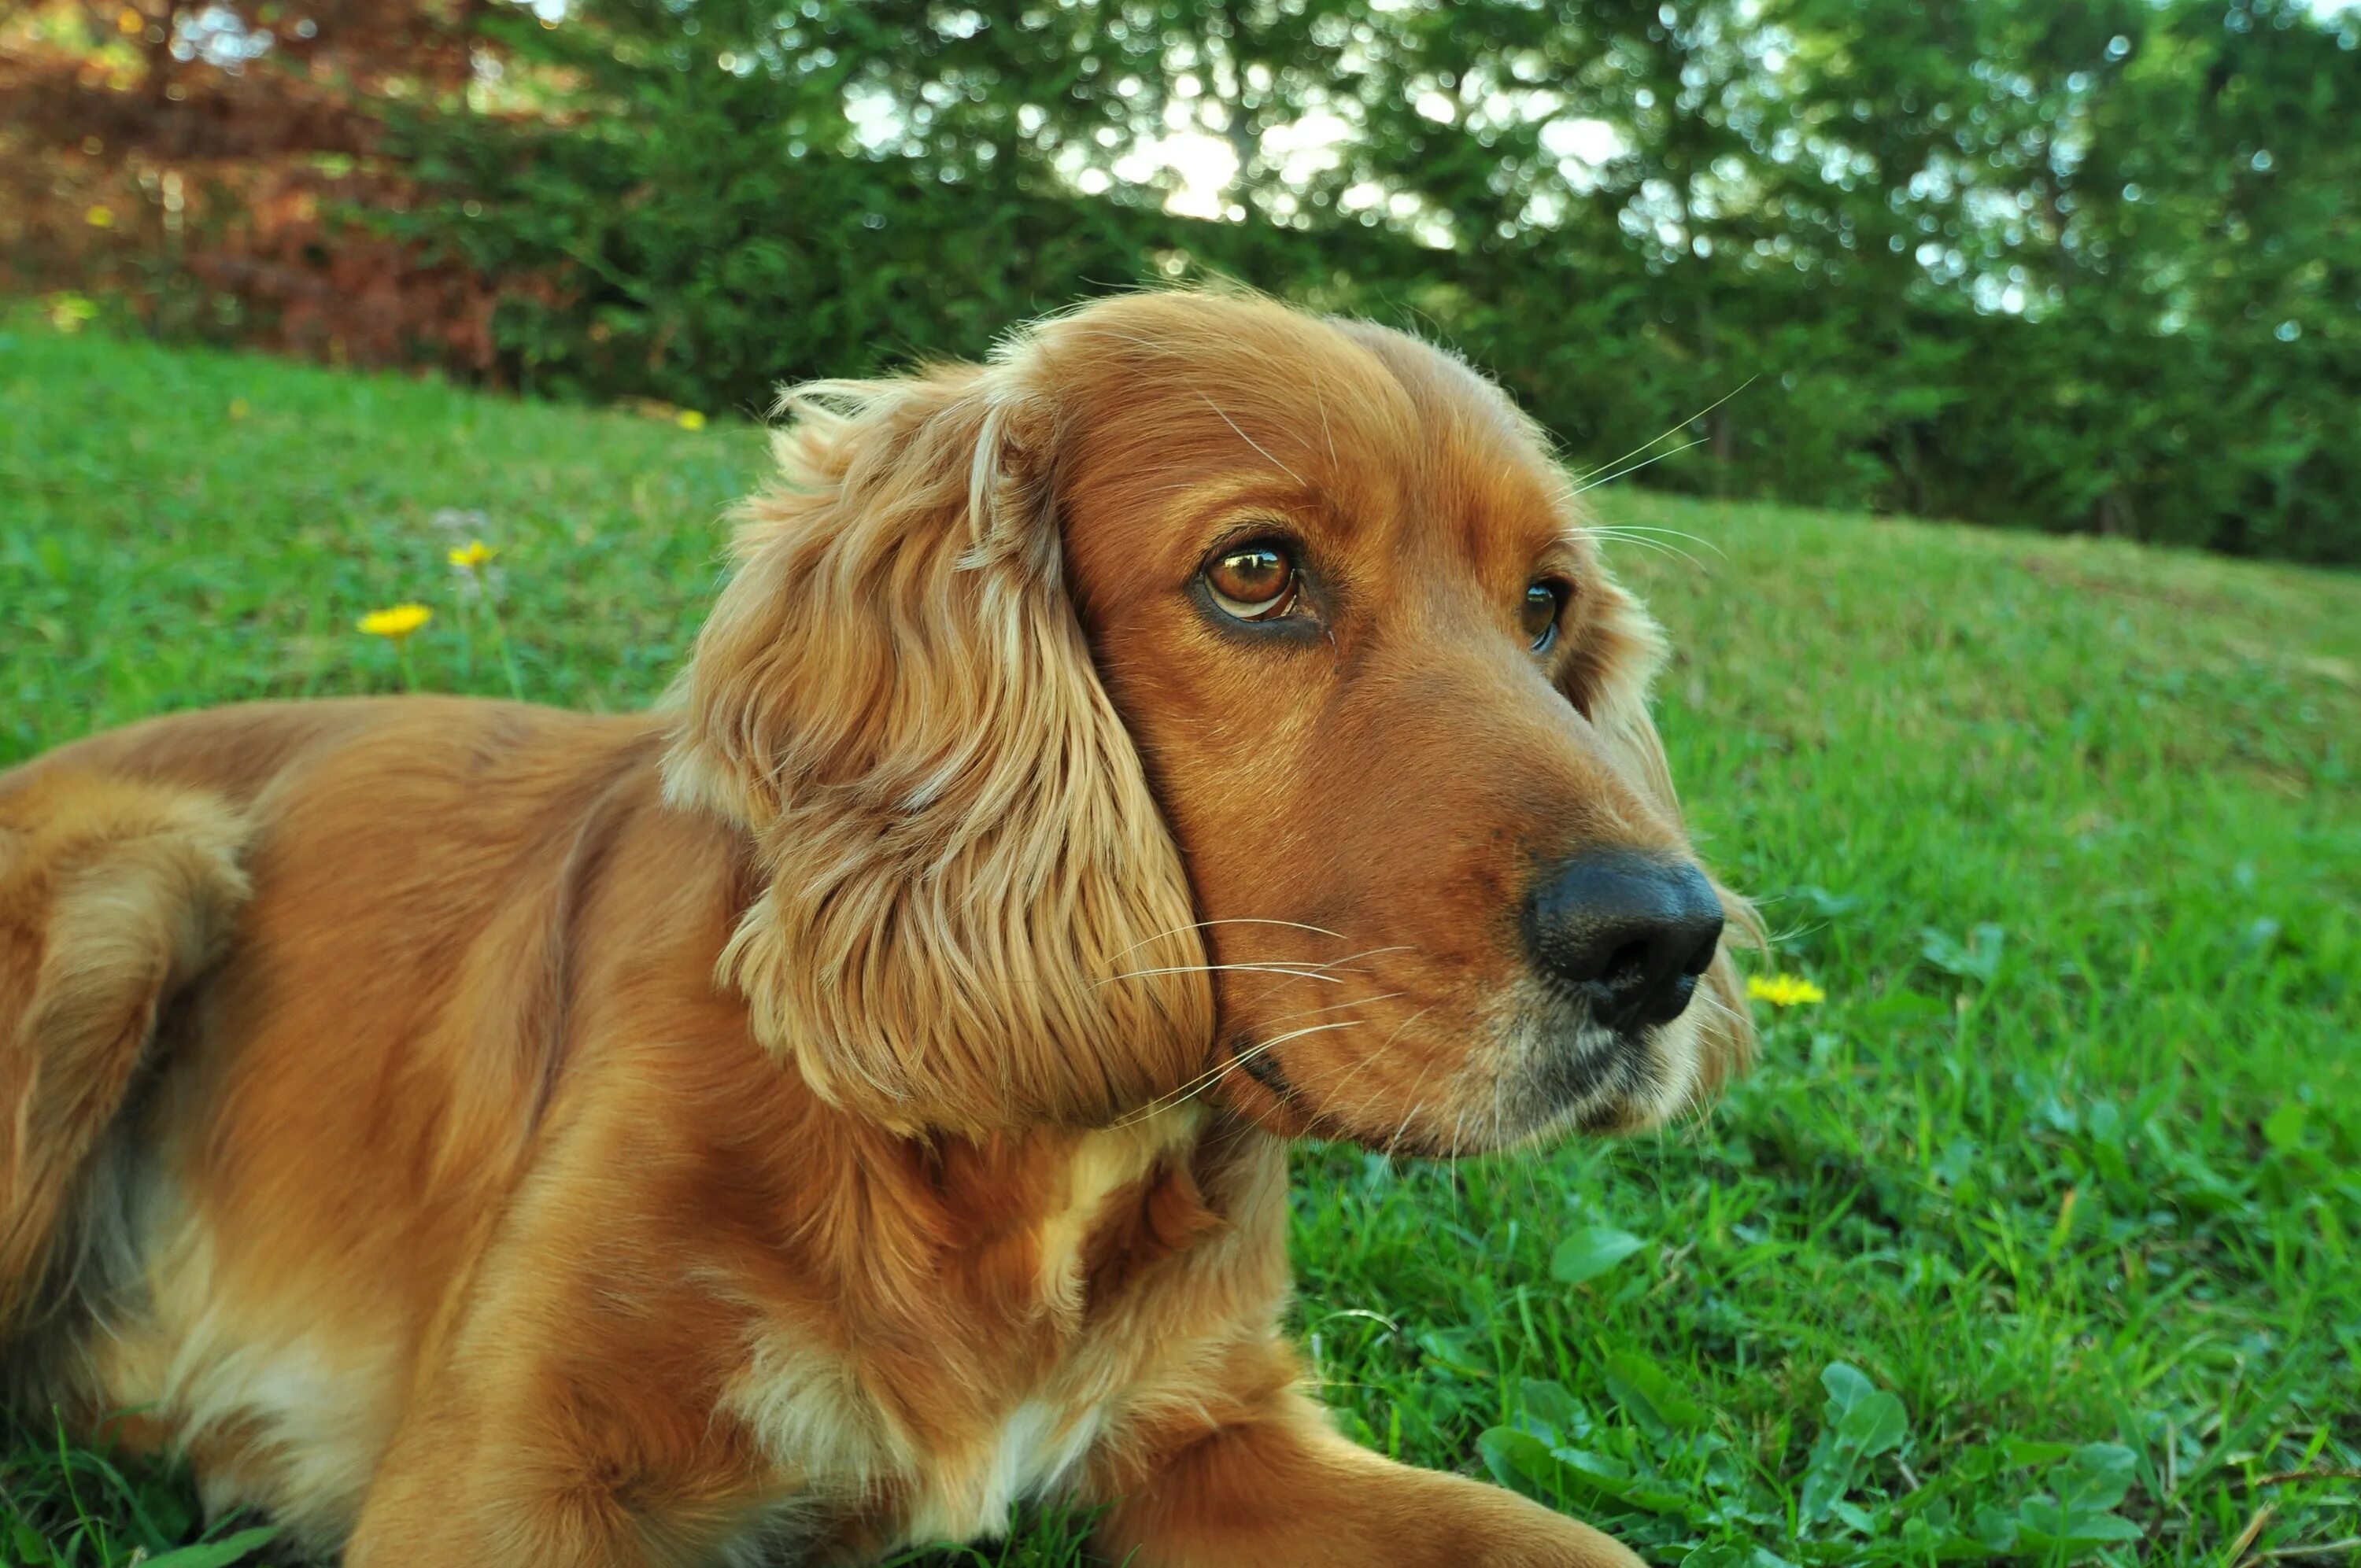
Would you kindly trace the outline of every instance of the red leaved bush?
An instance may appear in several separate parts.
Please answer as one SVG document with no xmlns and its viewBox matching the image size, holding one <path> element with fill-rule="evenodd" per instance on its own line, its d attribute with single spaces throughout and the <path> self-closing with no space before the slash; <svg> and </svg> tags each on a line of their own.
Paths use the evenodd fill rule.
<svg viewBox="0 0 2361 1568">
<path fill-rule="evenodd" d="M 410 180 L 379 157 L 381 104 L 461 94 L 471 83 L 469 37 L 477 0 L 220 0 L 49 3 L 19 6 L 0 22 L 0 288 L 12 292 L 70 291 L 120 299 L 161 326 L 338 362 L 438 366 L 464 375 L 492 377 L 495 284 L 455 258 L 427 255 L 357 222 L 360 210 L 401 211 L 412 198 Z"/>
</svg>

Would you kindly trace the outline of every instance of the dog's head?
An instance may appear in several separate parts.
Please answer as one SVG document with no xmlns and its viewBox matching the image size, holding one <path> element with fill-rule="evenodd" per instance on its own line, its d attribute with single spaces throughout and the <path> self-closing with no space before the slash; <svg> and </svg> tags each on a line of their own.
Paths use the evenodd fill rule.
<svg viewBox="0 0 2361 1568">
<path fill-rule="evenodd" d="M 766 881 L 723 960 L 770 1046 L 792 1056 L 818 1091 L 891 1124 L 972 1130 L 1111 1121 L 1185 1092 L 1215 1093 L 1271 1127 L 1435 1153 L 1488 1147 L 1561 1126 L 1637 1127 L 1704 1096 L 1747 1051 L 1748 1016 L 1722 938 L 1747 913 L 1696 865 L 1644 698 L 1660 639 L 1638 604 L 1609 577 L 1534 426 L 1462 362 L 1401 334 L 1244 297 L 1170 293 L 1104 301 L 1019 334 L 988 365 L 800 389 L 777 443 L 785 478 L 741 509 L 738 570 L 698 641 L 667 775 L 674 800 L 725 814 L 752 831 Z"/>
</svg>

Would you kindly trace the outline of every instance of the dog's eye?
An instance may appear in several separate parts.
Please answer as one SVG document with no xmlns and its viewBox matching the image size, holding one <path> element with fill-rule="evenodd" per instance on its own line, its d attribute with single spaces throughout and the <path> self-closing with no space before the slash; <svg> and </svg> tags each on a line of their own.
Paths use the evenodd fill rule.
<svg viewBox="0 0 2361 1568">
<path fill-rule="evenodd" d="M 1521 611 L 1522 630 L 1534 652 L 1545 652 L 1553 646 L 1558 635 L 1558 622 L 1568 596 L 1566 585 L 1553 579 L 1542 579 L 1527 585 Z"/>
<path fill-rule="evenodd" d="M 1294 604 L 1298 590 L 1297 569 L 1291 554 L 1282 543 L 1270 541 L 1257 541 L 1222 549 L 1207 564 L 1202 574 L 1212 599 L 1223 611 L 1241 620 L 1262 621 L 1283 617 Z"/>
</svg>

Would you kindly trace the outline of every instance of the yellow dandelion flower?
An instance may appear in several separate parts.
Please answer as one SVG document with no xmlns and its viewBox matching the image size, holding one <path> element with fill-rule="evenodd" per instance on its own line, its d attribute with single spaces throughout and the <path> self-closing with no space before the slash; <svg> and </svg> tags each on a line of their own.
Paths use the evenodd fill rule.
<svg viewBox="0 0 2361 1568">
<path fill-rule="evenodd" d="M 49 318 L 53 327 L 61 334 L 78 333 L 84 324 L 98 315 L 98 305 L 86 297 L 71 291 L 63 291 L 49 297 L 48 302 Z"/>
<path fill-rule="evenodd" d="M 467 545 L 450 550 L 445 554 L 453 567 L 471 571 L 478 569 L 495 558 L 499 552 L 479 540 L 471 540 Z"/>
<path fill-rule="evenodd" d="M 398 644 L 428 623 L 433 619 L 433 612 L 428 607 L 415 603 L 404 603 L 366 614 L 357 623 L 357 630 L 366 634 L 388 638 Z"/>
<path fill-rule="evenodd" d="M 103 204 L 94 204 L 87 209 L 85 215 L 86 224 L 90 226 L 103 229 L 112 227 L 115 220 L 112 209 Z"/>
<path fill-rule="evenodd" d="M 681 428 L 690 431 L 702 430 L 707 424 L 707 415 L 695 410 L 681 410 L 676 416 L 676 422 Z"/>
<path fill-rule="evenodd" d="M 228 405 L 228 416 L 233 420 L 244 420 L 251 411 L 247 400 L 242 398 L 232 399 Z"/>
<path fill-rule="evenodd" d="M 1795 1005 L 1817 1003 L 1826 1000 L 1823 989 L 1800 976 L 1790 974 L 1779 974 L 1771 976 L 1750 975 L 1747 987 L 1750 997 L 1768 1002 L 1775 1007 L 1783 1009 Z"/>
</svg>

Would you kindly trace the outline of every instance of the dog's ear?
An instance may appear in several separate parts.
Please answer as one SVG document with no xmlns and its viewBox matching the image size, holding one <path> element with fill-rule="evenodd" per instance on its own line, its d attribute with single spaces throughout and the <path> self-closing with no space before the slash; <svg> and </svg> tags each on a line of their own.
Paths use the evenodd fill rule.
<svg viewBox="0 0 2361 1568">
<path fill-rule="evenodd" d="M 1664 635 L 1639 600 L 1599 568 L 1582 587 L 1591 602 L 1583 641 L 1569 666 L 1568 695 L 1608 744 L 1623 773 L 1669 821 L 1686 833 L 1670 765 L 1650 711 L 1649 688 L 1666 652 Z M 1699 1104 L 1710 1100 L 1752 1058 L 1755 1034 L 1742 976 L 1731 955 L 1733 944 L 1763 949 L 1763 930 L 1751 904 L 1716 879 L 1713 883 L 1725 913 L 1725 937 L 1692 1002 L 1700 1021 L 1698 1071 L 1692 1096 Z"/>
<path fill-rule="evenodd" d="M 734 818 L 752 834 L 764 885 L 724 952 L 721 975 L 749 999 L 755 1030 L 824 1096 L 892 1126 L 981 1132 L 1037 1124 L 1098 1124 L 1176 1086 L 1210 1054 L 1213 1006 L 1187 881 L 1131 741 L 1099 680 L 1065 589 L 1054 495 L 1058 409 L 1028 385 L 1022 353 L 983 367 L 951 367 L 894 381 L 814 384 L 786 398 L 778 481 L 738 510 L 737 570 L 697 642 L 665 778 L 671 800 Z"/>
</svg>

